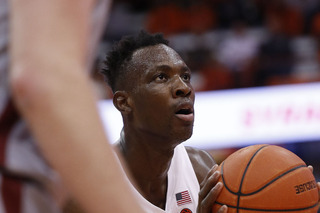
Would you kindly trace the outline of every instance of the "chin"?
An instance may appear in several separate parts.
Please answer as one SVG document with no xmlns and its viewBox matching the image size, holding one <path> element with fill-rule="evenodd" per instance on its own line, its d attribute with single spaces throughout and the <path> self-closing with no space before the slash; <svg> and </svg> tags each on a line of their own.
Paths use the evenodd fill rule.
<svg viewBox="0 0 320 213">
<path fill-rule="evenodd" d="M 192 135 L 193 131 L 191 130 L 187 130 L 182 132 L 181 131 L 178 135 L 178 137 L 177 137 L 180 142 L 183 142 L 189 139 Z"/>
</svg>

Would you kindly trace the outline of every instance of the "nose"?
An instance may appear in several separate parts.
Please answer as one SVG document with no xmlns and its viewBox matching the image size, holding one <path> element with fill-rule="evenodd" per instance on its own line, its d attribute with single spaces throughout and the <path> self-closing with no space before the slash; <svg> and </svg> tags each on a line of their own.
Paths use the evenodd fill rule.
<svg viewBox="0 0 320 213">
<path fill-rule="evenodd" d="M 193 91 L 191 84 L 186 82 L 179 76 L 174 80 L 172 88 L 173 91 L 172 92 L 174 98 L 181 97 L 187 97 L 191 95 Z"/>
</svg>

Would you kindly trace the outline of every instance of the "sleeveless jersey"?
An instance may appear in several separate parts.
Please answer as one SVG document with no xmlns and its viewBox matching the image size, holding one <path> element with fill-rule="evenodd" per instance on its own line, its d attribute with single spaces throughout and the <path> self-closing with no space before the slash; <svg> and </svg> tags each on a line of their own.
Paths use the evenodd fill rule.
<svg viewBox="0 0 320 213">
<path fill-rule="evenodd" d="M 190 160 L 186 150 L 184 146 L 181 144 L 175 148 L 174 153 L 168 173 L 168 181 L 165 210 L 162 209 L 154 205 L 147 200 L 134 188 L 134 192 L 138 198 L 138 200 L 142 206 L 144 210 L 148 213 L 195 213 L 198 205 L 198 195 L 200 188 L 197 178 Z"/>
<path fill-rule="evenodd" d="M 53 213 L 62 212 L 52 195 L 51 189 L 60 184 L 60 180 L 59 176 L 47 163 L 39 151 L 36 142 L 30 133 L 26 124 L 20 116 L 13 103 L 9 87 L 8 76 L 8 70 L 9 58 L 8 54 L 9 32 L 8 20 L 9 16 L 8 4 L 7 0 L 0 0 L 0 213 Z M 92 64 L 95 53 L 95 48 L 104 29 L 107 11 L 110 2 L 106 0 L 97 0 L 96 6 L 92 14 L 91 21 L 91 36 L 88 42 L 89 51 L 88 56 L 88 67 Z"/>
</svg>

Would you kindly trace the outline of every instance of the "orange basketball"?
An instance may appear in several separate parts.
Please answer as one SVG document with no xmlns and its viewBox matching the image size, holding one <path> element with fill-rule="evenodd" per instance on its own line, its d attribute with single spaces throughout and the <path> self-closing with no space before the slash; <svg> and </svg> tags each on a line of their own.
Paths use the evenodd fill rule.
<svg viewBox="0 0 320 213">
<path fill-rule="evenodd" d="M 241 149 L 233 153 L 220 164 L 219 169 L 222 173 L 220 180 L 225 185 L 222 190 L 213 207 L 213 212 L 217 212 L 220 207 L 225 204 L 228 206 L 228 213 L 278 212 L 305 213 L 316 213 L 319 206 L 318 202 L 319 198 L 317 184 L 315 178 L 310 170 L 303 161 L 298 156 L 286 149 L 275 145 L 253 145 Z"/>
</svg>

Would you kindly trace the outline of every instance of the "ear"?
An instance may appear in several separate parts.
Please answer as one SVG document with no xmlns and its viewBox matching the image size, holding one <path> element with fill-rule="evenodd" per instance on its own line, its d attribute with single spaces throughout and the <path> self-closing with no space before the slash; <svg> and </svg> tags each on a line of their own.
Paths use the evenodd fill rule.
<svg viewBox="0 0 320 213">
<path fill-rule="evenodd" d="M 113 103 L 116 108 L 122 113 L 127 113 L 131 112 L 132 108 L 130 104 L 130 98 L 127 92 L 123 91 L 118 91 L 114 93 L 113 99 Z"/>
</svg>

